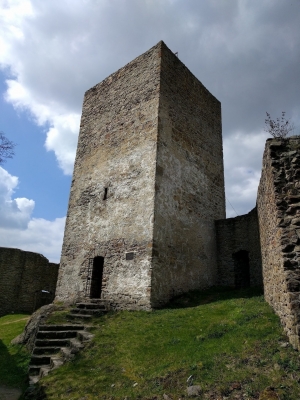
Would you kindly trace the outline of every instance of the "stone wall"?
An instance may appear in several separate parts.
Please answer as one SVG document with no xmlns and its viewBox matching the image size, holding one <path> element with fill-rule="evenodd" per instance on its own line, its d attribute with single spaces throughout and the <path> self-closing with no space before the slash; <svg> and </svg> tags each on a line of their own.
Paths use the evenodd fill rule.
<svg viewBox="0 0 300 400">
<path fill-rule="evenodd" d="M 53 301 L 57 279 L 59 264 L 49 263 L 48 259 L 40 254 L 25 251 L 17 249 L 0 247 L 0 316 L 13 312 L 22 312 L 31 313 L 38 308 Z M 42 293 L 42 289 L 50 292 L 52 294 Z"/>
<path fill-rule="evenodd" d="M 258 191 L 257 205 L 260 231 L 265 299 L 269 302 L 279 316 L 290 341 L 294 347 L 300 349 L 299 335 L 300 325 L 300 238 L 300 196 L 299 192 L 300 184 L 300 137 L 292 137 L 284 140 L 269 139 L 266 144 L 263 160 L 263 169 Z"/>
<path fill-rule="evenodd" d="M 165 45 L 161 47 L 161 74 L 159 108 L 157 156 L 154 217 L 154 241 L 151 300 L 153 306 L 161 305 L 177 294 L 194 289 L 206 288 L 215 284 L 217 272 L 215 230 L 214 219 L 225 218 L 224 180 L 221 115 L 221 104 Z"/>
<path fill-rule="evenodd" d="M 110 299 L 115 308 L 150 309 L 151 269 L 156 155 L 160 70 L 160 43 L 86 92 L 84 99 L 78 144 L 69 203 L 56 296 L 57 300 L 70 301 L 79 298 L 90 297 L 91 264 L 95 256 L 104 257 L 104 262 L 101 297 Z"/>
<path fill-rule="evenodd" d="M 258 222 L 257 211 L 255 207 L 249 214 L 216 221 L 217 239 L 218 273 L 218 279 L 217 284 L 223 286 L 241 287 L 250 286 L 258 286 L 263 284 L 262 279 L 261 253 Z M 248 256 L 248 266 L 246 265 Z M 247 267 L 248 269 L 248 277 L 247 274 Z"/>
</svg>

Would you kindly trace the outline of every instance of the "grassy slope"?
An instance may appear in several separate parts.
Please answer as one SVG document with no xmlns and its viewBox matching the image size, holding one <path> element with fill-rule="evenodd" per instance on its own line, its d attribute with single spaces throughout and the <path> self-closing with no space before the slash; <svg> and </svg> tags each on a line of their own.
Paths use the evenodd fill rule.
<svg viewBox="0 0 300 400">
<path fill-rule="evenodd" d="M 221 399 L 224 395 L 229 399 L 257 399 L 262 390 L 272 385 L 282 400 L 300 400 L 299 379 L 300 365 L 299 354 L 286 344 L 287 340 L 283 333 L 278 320 L 259 292 L 247 290 L 241 291 L 211 290 L 203 293 L 193 292 L 179 298 L 165 309 L 152 312 L 118 312 L 103 317 L 95 321 L 95 339 L 74 360 L 55 371 L 41 381 L 48 399 L 132 399 L 162 399 L 165 392 L 174 399 L 184 397 L 188 378 L 190 384 L 199 384 L 203 390 L 201 398 Z"/>
<path fill-rule="evenodd" d="M 17 345 L 11 345 L 10 341 L 22 332 L 28 319 L 28 316 L 23 314 L 14 314 L 0 317 L 0 385 L 3 385 L 25 389 L 27 385 L 27 369 L 29 361 L 29 354 L 24 347 Z"/>
</svg>

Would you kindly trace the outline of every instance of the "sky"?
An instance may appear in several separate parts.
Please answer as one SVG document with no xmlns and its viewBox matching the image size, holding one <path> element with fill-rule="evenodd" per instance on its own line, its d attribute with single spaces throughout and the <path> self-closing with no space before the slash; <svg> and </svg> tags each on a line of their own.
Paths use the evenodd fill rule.
<svg viewBox="0 0 300 400">
<path fill-rule="evenodd" d="M 295 126 L 295 134 L 300 134 L 300 28 L 300 0 L 58 0 L 45 1 L 35 0 L 0 0 L 0 130 L 11 140 L 16 143 L 15 156 L 0 167 L 0 246 L 13 247 L 40 253 L 53 262 L 59 263 L 84 92 L 162 40 L 172 51 L 177 52 L 180 59 L 189 69 L 222 104 L 223 140 L 227 217 L 245 214 L 255 206 L 265 141 L 270 136 L 263 130 L 267 111 L 274 118 L 280 117 L 283 110 Z"/>
</svg>

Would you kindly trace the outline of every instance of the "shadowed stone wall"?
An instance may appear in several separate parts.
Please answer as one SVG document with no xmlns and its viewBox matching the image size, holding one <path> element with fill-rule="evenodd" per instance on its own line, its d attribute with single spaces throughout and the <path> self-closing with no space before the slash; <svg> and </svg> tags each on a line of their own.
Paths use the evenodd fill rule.
<svg viewBox="0 0 300 400">
<path fill-rule="evenodd" d="M 272 306 L 280 318 L 286 332 L 294 347 L 300 349 L 299 337 L 300 323 L 300 222 L 300 138 L 292 137 L 284 140 L 271 139 L 267 141 L 263 158 L 263 169 L 258 191 L 257 204 L 261 244 L 264 288 L 265 298 Z"/>
<path fill-rule="evenodd" d="M 173 295 L 190 289 L 211 286 L 216 278 L 216 255 L 214 219 L 224 218 L 225 214 L 220 102 L 214 98 L 167 47 L 161 42 L 85 93 L 77 152 L 70 196 L 56 296 L 56 300 L 71 301 L 92 296 L 91 287 L 95 287 L 95 260 L 103 260 L 97 284 L 101 284 L 101 297 L 111 300 L 114 308 L 147 309 L 162 305 Z"/>
<path fill-rule="evenodd" d="M 249 278 L 249 286 L 258 286 L 263 284 L 262 275 L 261 254 L 259 232 L 257 212 L 256 207 L 247 214 L 231 218 L 216 221 L 217 237 L 218 274 L 218 285 L 226 286 L 239 287 L 247 286 L 245 280 L 240 283 L 241 275 L 246 271 L 241 271 L 243 268 L 243 255 L 248 256 Z M 239 266 L 239 258 L 242 258 Z"/>
<path fill-rule="evenodd" d="M 57 279 L 59 264 L 49 263 L 48 259 L 40 254 L 12 248 L 6 248 L 0 247 L 0 316 L 13 312 L 22 312 L 31 313 L 36 309 L 43 305 L 51 303 L 54 299 L 55 290 Z M 52 294 L 42 293 L 42 289 L 50 292 Z"/>
<path fill-rule="evenodd" d="M 157 307 L 169 300 L 173 296 L 194 289 L 203 289 L 215 284 L 217 272 L 215 230 L 214 219 L 225 218 L 224 180 L 221 115 L 221 104 L 167 47 L 162 45 L 158 130 L 154 217 L 154 242 L 152 280 L 152 304 Z"/>
</svg>

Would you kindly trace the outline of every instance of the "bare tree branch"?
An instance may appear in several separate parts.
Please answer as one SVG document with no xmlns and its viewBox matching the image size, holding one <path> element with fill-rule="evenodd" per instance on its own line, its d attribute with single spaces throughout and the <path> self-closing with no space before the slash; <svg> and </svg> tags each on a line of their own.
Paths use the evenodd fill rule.
<svg viewBox="0 0 300 400">
<path fill-rule="evenodd" d="M 0 165 L 7 161 L 5 160 L 14 156 L 14 149 L 16 145 L 15 143 L 6 138 L 4 134 L 1 131 L 0 134 Z"/>
<path fill-rule="evenodd" d="M 278 118 L 275 120 L 271 119 L 270 114 L 266 111 L 267 117 L 265 120 L 265 131 L 275 138 L 282 138 L 280 139 L 286 138 L 289 134 L 291 132 L 294 130 L 294 124 L 290 122 L 290 120 L 285 118 L 285 113 L 283 110 L 281 117 L 282 118 Z"/>
</svg>

